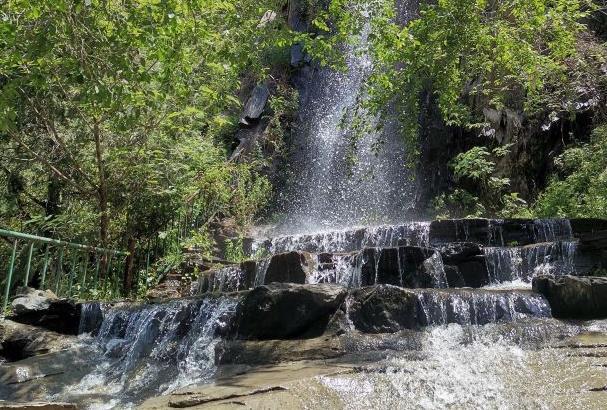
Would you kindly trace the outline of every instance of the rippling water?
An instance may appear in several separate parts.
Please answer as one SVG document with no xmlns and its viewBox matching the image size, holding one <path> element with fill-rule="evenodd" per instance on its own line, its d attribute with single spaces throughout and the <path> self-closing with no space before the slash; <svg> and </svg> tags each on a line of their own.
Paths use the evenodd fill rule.
<svg viewBox="0 0 607 410">
<path fill-rule="evenodd" d="M 604 366 L 605 360 L 576 354 L 578 349 L 538 348 L 520 343 L 521 329 L 505 333 L 500 325 L 490 325 L 483 328 L 473 328 L 456 325 L 435 327 L 425 332 L 422 351 L 416 354 L 396 353 L 377 365 L 380 371 L 367 371 L 352 375 L 326 376 L 319 377 L 320 389 L 328 389 L 328 397 L 338 398 L 330 406 L 352 409 L 392 408 L 415 409 L 436 409 L 453 408 L 460 409 L 483 408 L 517 409 L 521 408 L 538 409 L 552 409 L 573 408 L 596 409 L 604 408 L 607 398 L 604 392 L 589 392 L 589 388 L 602 387 L 607 383 L 607 370 Z M 527 343 L 545 333 L 540 322 L 532 322 L 525 331 Z M 560 325 L 558 330 L 565 334 L 579 331 L 573 326 Z M 605 330 L 607 322 L 603 321 L 586 327 L 586 330 L 599 329 Z M 324 400 L 316 395 L 314 399 L 320 402 Z"/>
</svg>

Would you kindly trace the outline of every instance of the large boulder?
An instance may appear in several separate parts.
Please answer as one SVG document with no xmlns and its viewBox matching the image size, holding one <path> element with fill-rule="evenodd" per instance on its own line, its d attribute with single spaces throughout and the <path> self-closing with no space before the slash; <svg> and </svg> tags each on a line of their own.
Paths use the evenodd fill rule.
<svg viewBox="0 0 607 410">
<path fill-rule="evenodd" d="M 11 304 L 13 314 L 17 315 L 26 314 L 30 312 L 45 310 L 50 307 L 52 301 L 55 301 L 59 298 L 50 290 L 40 290 L 29 288 L 22 288 L 18 290 L 18 294 Z"/>
<path fill-rule="evenodd" d="M 607 318 L 607 278 L 603 277 L 585 277 L 565 276 L 557 277 L 545 275 L 533 278 L 533 290 L 545 296 L 551 307 L 553 316 L 557 318 L 588 319 L 592 319 Z"/>
<path fill-rule="evenodd" d="M 399 287 L 387 285 L 378 285 L 354 290 L 349 297 L 347 310 L 349 318 L 356 329 L 365 333 L 393 333 L 405 329 L 413 329 L 417 327 L 417 296 L 410 291 Z"/>
<path fill-rule="evenodd" d="M 317 259 L 313 254 L 306 252 L 300 252 L 295 251 L 274 255 L 271 259 L 265 273 L 264 284 L 269 284 L 274 282 L 287 283 L 295 283 L 302 284 L 306 283 L 309 276 L 317 266 Z"/>
<path fill-rule="evenodd" d="M 240 339 L 256 339 L 260 340 L 277 339 L 307 338 L 318 336 L 324 332 L 331 318 L 345 299 L 347 292 L 345 288 L 329 284 L 304 285 L 283 283 L 274 283 L 269 285 L 260 286 L 247 293 L 238 305 L 232 334 Z"/>
<path fill-rule="evenodd" d="M 4 320 L 0 322 L 0 357 L 10 362 L 22 360 L 29 357 L 56 352 L 69 348 L 76 342 L 76 336 L 64 335 L 33 326 L 19 323 L 9 320 Z"/>
<path fill-rule="evenodd" d="M 50 291 L 43 291 L 29 288 L 25 288 L 20 290 L 17 296 L 11 304 L 12 312 L 9 319 L 19 323 L 27 324 L 40 327 L 63 334 L 78 334 L 80 320 L 81 308 L 79 304 L 67 299 L 59 299 Z"/>
</svg>

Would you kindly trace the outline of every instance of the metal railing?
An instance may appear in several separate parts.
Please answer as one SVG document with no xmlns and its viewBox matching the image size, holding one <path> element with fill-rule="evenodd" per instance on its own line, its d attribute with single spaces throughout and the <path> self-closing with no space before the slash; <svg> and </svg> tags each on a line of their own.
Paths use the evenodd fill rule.
<svg viewBox="0 0 607 410">
<path fill-rule="evenodd" d="M 8 257 L 7 273 L 4 279 L 4 288 L 2 306 L 4 312 L 8 305 L 14 285 L 20 283 L 24 285 L 41 289 L 48 288 L 54 291 L 57 296 L 64 296 L 80 298 L 87 296 L 96 296 L 99 291 L 120 294 L 120 282 L 126 258 L 129 253 L 117 250 L 90 246 L 44 237 L 0 229 L 0 237 L 9 247 L 5 253 Z"/>
</svg>

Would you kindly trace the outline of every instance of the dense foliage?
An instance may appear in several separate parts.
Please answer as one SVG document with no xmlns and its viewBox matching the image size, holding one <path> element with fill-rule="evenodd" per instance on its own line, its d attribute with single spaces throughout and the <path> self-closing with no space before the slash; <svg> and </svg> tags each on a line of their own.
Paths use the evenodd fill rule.
<svg viewBox="0 0 607 410">
<path fill-rule="evenodd" d="M 250 81 L 260 81 L 277 53 L 275 42 L 287 34 L 279 22 L 259 23 L 267 9 L 280 9 L 282 2 L 217 0 L 177 1 L 81 1 L 5 1 L 0 16 L 0 124 L 2 180 L 1 225 L 91 243 L 124 245 L 126 237 L 153 235 L 164 229 L 171 220 L 186 212 L 195 212 L 202 226 L 219 217 L 233 217 L 242 225 L 247 224 L 268 196 L 269 184 L 257 174 L 258 163 L 228 163 L 226 151 L 241 104 L 237 96 L 245 70 Z"/>
<path fill-rule="evenodd" d="M 531 115 L 537 112 L 575 110 L 578 103 L 591 100 L 597 91 L 592 87 L 603 74 L 600 68 L 604 60 L 603 50 L 596 47 L 591 39 L 583 39 L 586 27 L 582 21 L 594 7 L 592 2 L 583 0 L 520 0 L 498 1 L 476 0 L 441 0 L 422 5 L 418 16 L 405 25 L 401 25 L 389 0 L 380 8 L 374 21 L 373 46 L 375 69 L 369 88 L 371 104 L 381 109 L 389 101 L 398 103 L 406 117 L 415 119 L 419 104 L 419 96 L 422 91 L 430 91 L 435 95 L 441 112 L 447 124 L 482 126 L 484 121 L 482 108 L 501 109 L 507 107 Z"/>
<path fill-rule="evenodd" d="M 560 171 L 553 179 L 534 205 L 534 210 L 537 215 L 543 217 L 563 216 L 570 217 L 584 217 L 607 218 L 607 126 L 602 126 L 595 129 L 590 142 L 577 145 L 566 150 L 556 161 Z"/>
</svg>

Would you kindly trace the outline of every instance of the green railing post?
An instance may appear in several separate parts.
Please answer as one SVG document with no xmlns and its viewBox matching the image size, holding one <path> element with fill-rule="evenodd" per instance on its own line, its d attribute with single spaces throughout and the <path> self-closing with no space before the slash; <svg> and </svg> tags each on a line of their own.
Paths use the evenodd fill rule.
<svg viewBox="0 0 607 410">
<path fill-rule="evenodd" d="M 63 265 L 64 247 L 61 247 L 60 250 L 58 265 L 58 268 L 56 272 L 56 280 L 55 293 L 58 297 L 59 295 L 59 289 L 61 278 L 63 271 Z"/>
<path fill-rule="evenodd" d="M 83 274 L 82 278 L 80 294 L 82 293 L 86 286 L 86 279 L 88 267 L 89 255 L 88 253 L 84 253 L 82 261 L 84 265 L 82 270 Z"/>
<path fill-rule="evenodd" d="M 50 245 L 48 244 L 47 243 L 46 247 L 44 259 L 44 263 L 42 272 L 41 277 L 41 289 L 45 290 L 44 289 L 44 287 L 49 260 L 49 251 Z"/>
<path fill-rule="evenodd" d="M 13 272 L 14 270 L 14 264 L 15 260 L 18 241 L 17 239 L 14 239 L 12 253 L 10 262 L 5 290 L 5 294 L 3 306 L 3 312 L 5 312 L 8 305 L 9 298 Z"/>
<path fill-rule="evenodd" d="M 97 252 L 95 253 L 96 259 L 96 265 L 95 274 L 94 285 L 94 289 L 97 290 L 98 286 L 99 277 L 100 263 L 100 259 L 101 259 L 98 253 Z"/>
<path fill-rule="evenodd" d="M 26 267 L 26 270 L 24 282 L 24 286 L 27 287 L 29 282 L 29 277 L 31 266 L 31 262 L 35 244 L 34 242 L 31 242 L 29 249 Z"/>
<path fill-rule="evenodd" d="M 69 276 L 68 297 L 72 297 L 72 293 L 73 281 L 75 275 L 75 271 L 78 257 L 78 253 L 74 252 L 74 253 L 72 257 L 72 261 L 71 268 L 69 274 Z"/>
<path fill-rule="evenodd" d="M 113 253 L 108 252 L 107 261 L 108 261 L 107 263 L 106 278 L 109 278 L 112 274 L 112 265 Z"/>
</svg>

